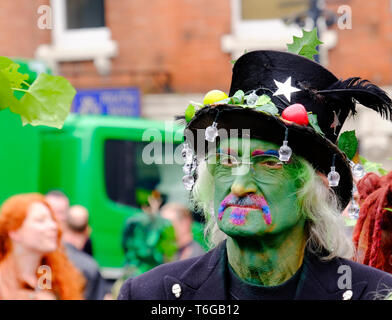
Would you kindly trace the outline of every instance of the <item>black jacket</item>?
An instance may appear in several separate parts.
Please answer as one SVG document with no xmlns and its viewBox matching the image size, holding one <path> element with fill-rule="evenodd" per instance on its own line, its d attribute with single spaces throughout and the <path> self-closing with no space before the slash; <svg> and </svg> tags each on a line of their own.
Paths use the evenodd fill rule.
<svg viewBox="0 0 392 320">
<path fill-rule="evenodd" d="M 224 241 L 217 247 L 199 257 L 161 265 L 137 277 L 128 279 L 122 287 L 118 299 L 125 300 L 228 300 L 228 294 L 228 265 L 226 250 L 226 242 Z M 352 274 L 352 295 L 351 299 L 370 300 L 378 298 L 392 291 L 392 275 L 374 268 L 340 258 L 336 258 L 327 262 L 323 262 L 315 255 L 306 252 L 303 269 L 303 280 L 299 282 L 297 292 L 297 299 L 314 300 L 342 300 L 347 288 L 339 290 L 338 281 L 342 274 L 337 272 L 340 265 L 350 266 Z M 180 295 L 177 299 L 172 291 L 175 284 L 179 285 L 181 289 Z"/>
</svg>

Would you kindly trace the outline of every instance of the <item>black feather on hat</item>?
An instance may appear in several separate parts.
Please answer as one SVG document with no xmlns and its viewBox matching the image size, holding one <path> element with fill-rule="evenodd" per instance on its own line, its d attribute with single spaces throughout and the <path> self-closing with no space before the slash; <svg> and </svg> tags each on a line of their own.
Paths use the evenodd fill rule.
<svg viewBox="0 0 392 320">
<path fill-rule="evenodd" d="M 204 130 L 216 121 L 219 129 L 250 129 L 251 136 L 260 139 L 282 145 L 287 127 L 289 145 L 294 153 L 303 157 L 309 161 L 315 169 L 326 175 L 330 172 L 333 157 L 335 161 L 336 170 L 340 175 L 340 184 L 334 188 L 343 208 L 349 203 L 353 187 L 351 170 L 349 162 L 346 156 L 336 145 L 337 139 L 342 126 L 347 117 L 350 113 L 355 114 L 355 108 L 356 102 L 374 110 L 387 119 L 392 120 L 392 101 L 382 89 L 366 80 L 355 77 L 343 81 L 338 79 L 329 71 L 319 64 L 307 58 L 291 53 L 275 51 L 254 51 L 245 54 L 238 59 L 234 65 L 230 92 L 231 97 L 238 89 L 248 93 L 253 91 L 258 95 L 267 94 L 279 110 L 279 116 L 257 111 L 253 108 L 245 108 L 237 105 L 223 104 L 208 105 L 198 110 L 187 126 L 184 134 L 186 139 L 197 153 L 199 145 L 205 145 L 204 135 L 197 134 L 197 130 Z M 307 111 L 317 115 L 318 124 L 324 135 L 317 133 L 312 127 L 285 122 L 280 116 L 285 108 L 294 103 L 301 103 Z M 289 85 L 287 95 L 279 92 L 279 86 L 284 84 Z"/>
</svg>

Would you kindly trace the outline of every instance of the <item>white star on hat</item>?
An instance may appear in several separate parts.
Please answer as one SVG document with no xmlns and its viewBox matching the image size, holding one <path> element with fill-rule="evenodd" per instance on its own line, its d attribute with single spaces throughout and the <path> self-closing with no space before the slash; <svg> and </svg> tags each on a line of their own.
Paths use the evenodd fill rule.
<svg viewBox="0 0 392 320">
<path fill-rule="evenodd" d="M 291 93 L 299 91 L 302 91 L 299 89 L 291 86 L 291 76 L 283 83 L 282 83 L 276 80 L 274 80 L 275 83 L 278 88 L 278 89 L 273 95 L 273 96 L 280 95 L 284 95 L 289 102 L 290 102 L 291 98 Z"/>
</svg>

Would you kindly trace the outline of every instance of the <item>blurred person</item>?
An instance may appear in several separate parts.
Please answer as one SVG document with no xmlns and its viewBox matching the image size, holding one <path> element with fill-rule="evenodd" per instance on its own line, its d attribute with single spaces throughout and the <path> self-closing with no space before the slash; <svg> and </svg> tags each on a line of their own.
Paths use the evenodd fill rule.
<svg viewBox="0 0 392 320">
<path fill-rule="evenodd" d="M 66 214 L 69 208 L 69 200 L 68 198 L 62 191 L 58 190 L 53 190 L 46 194 L 45 199 L 46 197 L 46 200 L 52 208 L 56 216 L 56 218 L 59 222 L 62 227 L 64 223 L 66 218 Z"/>
<path fill-rule="evenodd" d="M 65 193 L 59 190 L 52 190 L 45 195 L 46 199 L 55 212 L 57 219 L 60 223 L 61 227 L 64 229 L 65 225 L 66 216 L 70 206 L 70 202 L 69 199 Z M 93 254 L 92 243 L 90 237 L 88 237 L 85 242 L 83 246 L 82 251 L 92 256 Z"/>
<path fill-rule="evenodd" d="M 373 173 L 368 173 L 358 184 L 358 190 L 362 204 L 358 221 L 355 227 L 354 232 L 353 240 L 356 250 L 355 261 L 374 267 L 387 272 L 392 273 L 392 171 L 385 176 L 380 177 Z"/>
<path fill-rule="evenodd" d="M 88 223 L 89 215 L 87 209 L 80 205 L 74 205 L 67 211 L 64 230 L 62 239 L 65 246 L 68 257 L 83 274 L 87 280 L 84 295 L 87 300 L 99 300 L 104 299 L 105 295 L 109 292 L 107 282 L 104 280 L 99 271 L 99 267 L 96 261 L 89 255 L 82 251 L 86 241 L 89 237 L 89 227 Z"/>
<path fill-rule="evenodd" d="M 61 233 L 55 214 L 43 195 L 36 193 L 14 195 L 3 203 L 0 214 L 0 299 L 13 300 L 34 300 L 59 299 L 63 300 L 84 299 L 82 294 L 85 281 L 82 276 L 67 258 L 60 243 Z M 46 273 L 40 270 L 41 265 L 45 267 Z"/>
<path fill-rule="evenodd" d="M 192 224 L 193 220 L 191 212 L 187 208 L 180 204 L 174 203 L 168 203 L 162 207 L 161 212 L 161 216 L 166 219 L 170 221 L 174 227 L 177 245 L 179 249 L 176 255 L 177 260 L 181 260 L 194 257 L 199 256 L 205 253 L 201 246 L 193 239 L 192 228 Z"/>
<path fill-rule="evenodd" d="M 147 198 L 147 203 L 141 205 L 141 211 L 133 215 L 126 220 L 122 237 L 122 246 L 125 256 L 125 260 L 124 275 L 116 281 L 112 288 L 112 294 L 114 298 L 118 297 L 120 289 L 126 279 L 139 275 L 163 263 L 176 260 L 175 255 L 178 250 L 174 228 L 168 220 L 163 218 L 159 213 L 160 208 L 163 201 L 161 194 L 157 190 L 153 190 Z"/>
<path fill-rule="evenodd" d="M 138 275 L 147 271 L 163 263 L 174 260 L 177 248 L 174 229 L 170 222 L 162 218 L 159 212 L 160 207 L 163 201 L 161 195 L 158 191 L 153 190 L 147 199 L 149 205 L 142 205 L 143 211 L 132 216 L 126 221 L 123 233 L 122 242 L 122 246 L 126 257 L 127 275 L 132 276 Z"/>
</svg>

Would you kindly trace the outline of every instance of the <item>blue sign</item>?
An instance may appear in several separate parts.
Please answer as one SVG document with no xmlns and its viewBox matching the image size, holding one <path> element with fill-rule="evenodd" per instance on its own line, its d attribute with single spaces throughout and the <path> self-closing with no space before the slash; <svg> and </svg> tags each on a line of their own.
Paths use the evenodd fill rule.
<svg viewBox="0 0 392 320">
<path fill-rule="evenodd" d="M 71 111 L 75 113 L 84 114 L 101 114 L 106 115 L 129 116 L 140 116 L 140 92 L 138 88 L 132 87 L 125 88 L 90 89 L 79 89 L 74 99 Z"/>
</svg>

